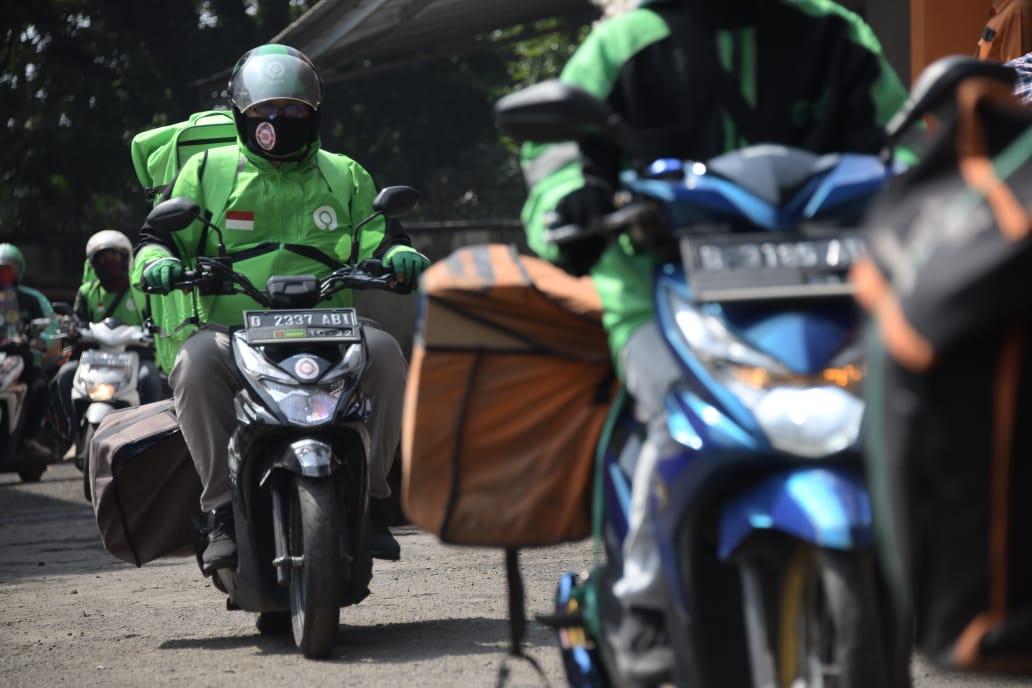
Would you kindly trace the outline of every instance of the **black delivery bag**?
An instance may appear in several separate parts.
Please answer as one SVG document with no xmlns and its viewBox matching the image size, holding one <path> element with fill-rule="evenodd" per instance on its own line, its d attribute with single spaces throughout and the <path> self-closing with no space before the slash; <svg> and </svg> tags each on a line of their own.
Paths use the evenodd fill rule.
<svg viewBox="0 0 1032 688">
<path fill-rule="evenodd" d="M 904 617 L 912 617 L 917 647 L 936 662 L 956 669 L 1032 674 L 1032 347 L 1032 127 L 1032 111 L 1023 108 L 1007 83 L 985 78 L 969 78 L 957 87 L 955 108 L 921 163 L 897 181 L 872 209 L 868 220 L 870 257 L 853 269 L 858 298 L 873 316 L 865 391 L 869 403 L 866 450 L 873 508 L 882 558 Z"/>
</svg>

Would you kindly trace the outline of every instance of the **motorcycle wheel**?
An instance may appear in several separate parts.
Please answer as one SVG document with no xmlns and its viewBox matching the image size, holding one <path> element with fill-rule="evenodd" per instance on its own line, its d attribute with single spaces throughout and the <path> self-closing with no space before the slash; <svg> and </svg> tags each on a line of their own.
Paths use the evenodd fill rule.
<svg viewBox="0 0 1032 688">
<path fill-rule="evenodd" d="M 92 494 L 90 476 L 90 458 L 89 451 L 96 428 L 91 423 L 87 423 L 84 430 L 83 441 L 83 447 L 84 447 L 82 464 L 83 484 L 83 491 L 84 497 L 87 502 L 92 502 Z"/>
<path fill-rule="evenodd" d="M 339 626 L 339 586 L 344 577 L 341 568 L 341 556 L 338 550 L 341 529 L 345 527 L 338 510 L 335 487 L 332 481 L 324 479 L 314 479 L 297 476 L 289 486 L 288 552 L 295 561 L 301 559 L 301 565 L 292 567 L 289 585 L 291 617 L 294 642 L 307 658 L 318 658 L 328 656 L 333 647 Z"/>
<path fill-rule="evenodd" d="M 875 598 L 873 561 L 856 553 L 821 550 L 800 543 L 793 550 L 781 583 L 781 593 L 777 621 L 777 637 L 774 645 L 779 687 L 784 688 L 803 686 L 814 688 L 853 688 L 888 685 L 878 611 L 881 607 Z"/>
</svg>

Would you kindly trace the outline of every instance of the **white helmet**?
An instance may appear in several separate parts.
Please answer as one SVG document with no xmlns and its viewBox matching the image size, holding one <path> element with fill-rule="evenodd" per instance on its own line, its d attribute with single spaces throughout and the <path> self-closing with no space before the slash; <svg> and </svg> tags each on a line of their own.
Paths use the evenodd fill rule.
<svg viewBox="0 0 1032 688">
<path fill-rule="evenodd" d="M 121 232 L 114 230 L 106 229 L 96 233 L 90 237 L 86 245 L 86 257 L 92 262 L 95 255 L 103 250 L 116 250 L 126 255 L 129 260 L 130 268 L 132 260 L 132 245 L 129 239 Z"/>
</svg>

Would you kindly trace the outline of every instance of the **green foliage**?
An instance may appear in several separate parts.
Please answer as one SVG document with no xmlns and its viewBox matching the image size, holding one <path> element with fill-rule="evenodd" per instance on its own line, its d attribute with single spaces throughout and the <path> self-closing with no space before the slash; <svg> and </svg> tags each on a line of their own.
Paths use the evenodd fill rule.
<svg viewBox="0 0 1032 688">
<path fill-rule="evenodd" d="M 134 133 L 159 123 L 177 120 L 198 107 L 189 84 L 231 64 L 243 51 L 277 31 L 308 4 L 289 0 L 218 0 L 191 2 L 140 3 L 127 0 L 37 0 L 4 4 L 0 31 L 0 125 L 4 129 L 0 158 L 0 236 L 30 245 L 43 240 L 39 230 L 58 237 L 61 255 L 46 250 L 43 261 L 34 261 L 36 278 L 58 279 L 78 268 L 85 239 L 100 226 L 123 229 L 132 234 L 146 209 L 132 172 L 128 144 Z"/>
</svg>

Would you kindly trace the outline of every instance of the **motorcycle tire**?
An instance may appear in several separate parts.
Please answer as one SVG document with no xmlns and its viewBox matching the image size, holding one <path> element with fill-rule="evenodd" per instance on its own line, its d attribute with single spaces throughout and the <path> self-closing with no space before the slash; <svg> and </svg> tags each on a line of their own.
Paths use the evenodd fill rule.
<svg viewBox="0 0 1032 688">
<path fill-rule="evenodd" d="M 777 636 L 772 644 L 776 659 L 778 686 L 817 685 L 851 688 L 887 685 L 888 669 L 879 616 L 880 605 L 875 597 L 874 567 L 871 557 L 853 552 L 821 550 L 799 543 L 791 554 L 781 582 L 781 593 L 777 619 Z"/>
<path fill-rule="evenodd" d="M 83 445 L 84 449 L 82 462 L 83 490 L 84 497 L 86 501 L 92 503 L 92 489 L 90 475 L 90 448 L 96 427 L 88 422 L 84 430 L 83 441 Z"/>
<path fill-rule="evenodd" d="M 293 636 L 296 645 L 306 658 L 321 658 L 329 655 L 333 647 L 339 626 L 339 589 L 344 576 L 342 568 L 342 553 L 338 552 L 341 529 L 346 527 L 338 508 L 335 486 L 332 480 L 296 476 L 287 486 L 290 507 L 287 519 L 288 550 L 291 557 L 303 563 L 290 569 L 289 591 Z"/>
</svg>

